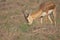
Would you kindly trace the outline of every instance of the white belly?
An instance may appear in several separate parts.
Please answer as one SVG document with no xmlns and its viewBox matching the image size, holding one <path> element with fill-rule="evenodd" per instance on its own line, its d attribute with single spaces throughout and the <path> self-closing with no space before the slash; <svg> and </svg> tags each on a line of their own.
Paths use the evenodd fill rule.
<svg viewBox="0 0 60 40">
<path fill-rule="evenodd" d="M 46 16 L 48 14 L 46 12 L 43 12 L 41 16 Z M 53 10 L 49 10 L 48 13 L 49 14 L 51 14 L 52 11 L 53 13 Z"/>
</svg>

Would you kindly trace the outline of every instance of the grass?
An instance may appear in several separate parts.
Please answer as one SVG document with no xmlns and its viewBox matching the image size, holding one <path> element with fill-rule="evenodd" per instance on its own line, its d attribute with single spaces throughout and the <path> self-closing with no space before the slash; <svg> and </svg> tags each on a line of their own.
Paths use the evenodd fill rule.
<svg viewBox="0 0 60 40">
<path fill-rule="evenodd" d="M 60 23 L 60 19 L 58 17 L 57 22 L 58 23 Z"/>
<path fill-rule="evenodd" d="M 48 38 L 50 40 L 56 40 L 56 35 L 49 35 Z"/>
<path fill-rule="evenodd" d="M 57 32 L 54 32 L 57 34 L 51 34 L 53 35 L 48 34 L 48 31 L 44 31 L 43 29 L 42 31 L 42 27 L 45 28 L 46 28 L 45 26 L 47 26 L 47 25 L 45 25 L 41 27 L 41 24 L 40 26 L 40 21 L 34 20 L 36 21 L 33 21 L 32 25 L 28 25 L 25 21 L 24 19 L 23 12 L 21 11 L 26 11 L 24 9 L 28 10 L 28 14 L 30 10 L 28 9 L 32 9 L 32 13 L 35 9 L 34 10 L 35 6 L 38 7 L 34 4 L 36 4 L 36 0 L 35 1 L 33 0 L 28 0 L 26 3 L 26 0 L 16 0 L 18 1 L 15 0 L 7 0 L 6 2 L 7 2 L 5 5 L 9 8 L 5 8 L 4 6 L 1 7 L 6 9 L 5 11 L 4 9 L 0 11 L 0 40 L 7 40 L 5 39 L 11 40 L 48 40 L 46 39 L 51 40 L 58 40 L 59 39 L 60 40 L 60 31 L 59 33 L 60 27 L 59 29 L 57 25 L 56 29 L 58 29 Z M 33 31 L 36 26 L 36 28 L 40 27 L 40 31 L 37 31 L 41 33 L 37 33 L 36 31 L 37 35 L 34 34 L 34 36 L 33 33 L 30 31 Z M 57 19 L 57 23 L 60 23 L 60 19 L 58 17 Z M 2 2 L 0 5 L 3 5 L 3 2 L 5 2 L 4 0 L 2 0 Z M 40 2 L 41 1 L 37 0 L 37 6 L 39 1 L 40 4 Z M 52 28 L 50 27 L 48 26 L 47 29 L 48 27 L 49 30 L 50 31 L 52 30 L 50 29 L 49 28 Z M 45 33 L 43 32 L 47 32 L 45 34 L 48 36 L 42 35 Z M 57 30 L 53 30 L 52 31 L 56 31 Z M 23 7 L 26 6 L 25 8 Z M 32 35 L 28 35 L 31 34 L 32 34 Z M 10 8 L 11 6 L 11 10 Z M 6 10 L 6 14 L 5 12 Z M 55 1 L 56 0 L 54 0 L 54 1 Z M 17 3 L 18 2 L 18 5 Z M 9 5 L 8 6 L 8 4 L 9 4 Z M 22 6 L 22 4 L 23 4 L 23 5 Z M 33 7 L 33 5 L 34 5 L 34 6 Z M 45 22 L 44 21 L 44 23 L 45 23 Z M 52 26 L 53 29 L 55 28 L 53 28 Z M 1 37 L 1 35 L 2 35 L 2 36 Z M 8 39 L 8 38 L 9 38 L 10 39 Z"/>
<path fill-rule="evenodd" d="M 29 27 L 26 23 L 22 23 L 20 26 L 20 30 L 24 32 L 27 32 L 29 28 Z"/>
</svg>

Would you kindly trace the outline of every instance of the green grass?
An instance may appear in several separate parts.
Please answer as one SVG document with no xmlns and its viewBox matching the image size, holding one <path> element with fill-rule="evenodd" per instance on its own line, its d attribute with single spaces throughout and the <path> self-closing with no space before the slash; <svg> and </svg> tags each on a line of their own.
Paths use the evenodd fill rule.
<svg viewBox="0 0 60 40">
<path fill-rule="evenodd" d="M 60 19 L 57 19 L 57 23 L 60 23 Z"/>
<path fill-rule="evenodd" d="M 56 40 L 56 35 L 48 35 L 48 39 L 51 40 Z"/>
<path fill-rule="evenodd" d="M 26 23 L 22 23 L 20 26 L 20 30 L 24 32 L 27 32 L 29 28 L 29 27 Z"/>
</svg>

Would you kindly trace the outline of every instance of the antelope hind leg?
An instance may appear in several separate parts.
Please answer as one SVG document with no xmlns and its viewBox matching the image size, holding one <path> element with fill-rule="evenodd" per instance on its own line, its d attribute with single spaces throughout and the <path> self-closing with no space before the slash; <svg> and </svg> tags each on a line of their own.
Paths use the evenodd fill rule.
<svg viewBox="0 0 60 40">
<path fill-rule="evenodd" d="M 48 16 L 49 21 L 50 19 L 51 24 L 55 23 L 53 21 L 53 20 L 49 14 Z"/>
</svg>

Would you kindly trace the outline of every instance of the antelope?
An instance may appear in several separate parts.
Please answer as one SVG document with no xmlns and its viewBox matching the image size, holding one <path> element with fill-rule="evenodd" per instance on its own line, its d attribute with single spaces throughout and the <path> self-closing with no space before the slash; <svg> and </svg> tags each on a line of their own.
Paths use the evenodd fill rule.
<svg viewBox="0 0 60 40">
<path fill-rule="evenodd" d="M 41 24 L 44 16 L 45 17 L 46 16 L 53 25 L 53 23 L 56 24 L 56 7 L 55 3 L 51 2 L 44 2 L 46 3 L 41 3 L 39 10 L 34 13 L 29 14 L 27 17 L 28 24 L 31 25 L 33 21 L 34 20 L 38 18 L 42 19 L 41 20 Z M 52 19 L 50 15 L 51 13 L 53 16 L 55 18 Z M 52 13 L 52 12 L 53 12 L 54 13 Z M 54 19 L 54 20 L 53 21 L 53 19 Z"/>
</svg>

